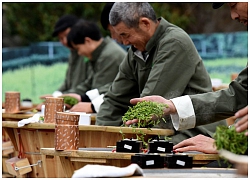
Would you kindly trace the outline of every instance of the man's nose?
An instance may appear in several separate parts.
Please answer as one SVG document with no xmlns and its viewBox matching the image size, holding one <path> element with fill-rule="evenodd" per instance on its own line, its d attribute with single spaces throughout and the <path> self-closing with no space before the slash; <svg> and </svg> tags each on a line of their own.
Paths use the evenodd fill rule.
<svg viewBox="0 0 250 180">
<path fill-rule="evenodd" d="M 61 43 L 65 46 L 67 46 L 67 38 L 63 38 L 62 40 L 61 38 Z"/>
<path fill-rule="evenodd" d="M 122 41 L 123 45 L 130 45 L 130 43 L 127 39 L 123 38 L 122 37 Z"/>
<path fill-rule="evenodd" d="M 231 18 L 234 20 L 238 20 L 239 18 L 238 12 L 237 14 L 235 11 L 231 10 Z"/>
</svg>

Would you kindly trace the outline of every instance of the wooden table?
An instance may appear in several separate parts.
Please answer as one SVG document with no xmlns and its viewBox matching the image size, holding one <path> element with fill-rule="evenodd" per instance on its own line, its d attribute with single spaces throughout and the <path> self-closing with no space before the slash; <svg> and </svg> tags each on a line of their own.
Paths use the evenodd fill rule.
<svg viewBox="0 0 250 180">
<path fill-rule="evenodd" d="M 131 156 L 137 153 L 123 153 L 107 151 L 96 151 L 80 150 L 62 151 L 58 151 L 53 148 L 41 148 L 40 152 L 43 156 L 42 157 L 44 164 L 45 168 L 47 166 L 46 162 L 46 156 L 56 156 L 60 158 L 60 162 L 62 166 L 63 170 L 68 178 L 72 176 L 74 171 L 81 168 L 82 167 L 87 164 L 97 164 L 110 165 L 120 167 L 125 167 L 131 164 Z M 188 155 L 192 157 L 193 157 L 193 164 L 196 164 L 203 165 L 208 163 L 219 159 L 219 158 L 218 154 L 213 154 L 193 153 L 185 153 Z M 165 156 L 165 153 L 161 155 Z"/>
<path fill-rule="evenodd" d="M 24 113 L 2 113 L 2 121 L 19 121 L 23 119 L 27 119 L 33 116 L 34 116 L 35 113 L 31 112 L 28 112 Z M 91 117 L 91 125 L 94 125 L 96 120 L 96 113 L 92 113 L 90 117 Z M 2 136 L 3 141 L 8 141 L 9 139 L 9 138 L 5 131 L 3 129 Z"/>
<path fill-rule="evenodd" d="M 35 113 L 29 112 L 25 112 L 27 113 L 2 113 L 2 120 L 5 121 L 18 121 L 24 119 L 30 118 L 30 117 L 34 116 Z M 90 117 L 91 117 L 91 124 L 94 125 L 95 123 L 96 117 L 96 113 L 92 113 Z"/>
<path fill-rule="evenodd" d="M 42 157 L 40 151 L 41 148 L 54 148 L 55 124 L 51 123 L 31 123 L 22 127 L 18 127 L 17 121 L 3 121 L 2 126 L 5 131 L 9 136 L 16 151 L 19 149 L 19 138 L 18 131 L 20 131 L 20 137 L 22 141 L 23 146 L 25 155 L 29 160 L 30 164 L 35 164 L 38 160 L 42 160 Z M 122 135 L 120 134 L 120 130 L 129 137 L 127 138 L 136 137 L 132 128 L 128 127 L 99 126 L 93 125 L 79 125 L 79 147 L 83 148 L 92 147 L 101 147 L 105 148 L 108 146 L 112 146 L 116 145 L 116 142 L 122 139 Z M 62 166 L 60 162 L 59 157 L 50 155 L 46 155 L 46 159 L 43 163 L 47 162 L 46 170 L 43 165 L 41 169 L 39 166 L 32 166 L 33 171 L 27 174 L 30 177 L 66 177 L 62 169 Z M 173 130 L 165 129 L 154 129 L 150 130 L 141 128 L 139 129 L 147 135 L 149 139 L 153 135 L 170 135 L 174 134 Z"/>
</svg>

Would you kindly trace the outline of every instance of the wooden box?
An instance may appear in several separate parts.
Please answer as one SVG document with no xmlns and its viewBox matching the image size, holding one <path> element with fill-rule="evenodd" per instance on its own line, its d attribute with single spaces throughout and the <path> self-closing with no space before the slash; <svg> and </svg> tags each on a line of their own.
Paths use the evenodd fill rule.
<svg viewBox="0 0 250 180">
<path fill-rule="evenodd" d="M 21 159 L 17 157 L 14 157 L 5 161 L 6 166 L 9 173 L 10 174 L 17 176 L 25 174 L 31 172 L 32 170 L 30 166 L 30 164 L 27 158 L 23 158 Z M 15 170 L 15 167 L 19 167 L 20 168 L 25 166 L 27 166 L 26 168 L 18 169 L 20 170 Z"/>
</svg>

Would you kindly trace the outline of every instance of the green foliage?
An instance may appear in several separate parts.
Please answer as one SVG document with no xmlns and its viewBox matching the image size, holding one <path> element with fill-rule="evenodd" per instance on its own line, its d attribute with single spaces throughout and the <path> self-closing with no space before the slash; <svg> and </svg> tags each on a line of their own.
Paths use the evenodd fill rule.
<svg viewBox="0 0 250 180">
<path fill-rule="evenodd" d="M 194 21 L 194 17 L 192 13 L 189 13 L 189 11 L 187 11 L 187 5 L 186 5 L 182 3 L 151 3 L 151 4 L 154 9 L 156 13 L 157 17 L 162 17 L 166 19 L 168 21 L 184 29 L 186 29 L 188 25 Z"/>
<path fill-rule="evenodd" d="M 141 101 L 143 102 L 138 102 L 135 106 L 131 107 L 129 107 L 128 111 L 122 116 L 122 120 L 124 123 L 129 120 L 137 119 L 138 121 L 138 126 L 136 127 L 140 128 L 140 127 L 144 128 L 151 125 L 157 125 L 159 122 L 159 120 L 157 120 L 163 116 L 163 109 L 169 107 L 165 104 L 164 104 L 148 101 Z M 151 119 L 153 118 L 153 117 L 157 119 L 156 121 Z"/>
<path fill-rule="evenodd" d="M 138 102 L 135 106 L 131 107 L 129 107 L 128 111 L 122 116 L 122 120 L 124 123 L 124 124 L 129 120 L 137 119 L 138 121 L 137 125 L 132 125 L 133 131 L 136 135 L 137 139 L 143 142 L 143 145 L 147 147 L 148 143 L 144 140 L 146 135 L 144 132 L 136 128 L 146 128 L 150 130 L 151 130 L 150 127 L 159 124 L 161 118 L 165 121 L 165 119 L 161 117 L 164 115 L 163 114 L 163 109 L 169 107 L 165 104 L 164 104 L 148 101 L 141 101 L 143 102 Z M 120 132 L 124 138 L 124 135 L 121 130 Z"/>
<path fill-rule="evenodd" d="M 24 45 L 27 45 L 32 42 L 49 41 L 55 41 L 56 39 L 52 37 L 52 33 L 56 22 L 62 15 L 69 14 L 73 14 L 81 18 L 96 21 L 100 25 L 99 21 L 100 17 L 100 14 L 105 3 L 64 3 L 42 2 L 37 3 L 29 2 L 23 3 L 2 3 L 6 8 L 6 17 L 10 27 L 9 29 L 11 35 L 19 35 L 23 40 Z"/>
<path fill-rule="evenodd" d="M 76 98 L 69 96 L 63 96 L 64 102 L 64 103 L 69 105 L 72 106 L 73 106 L 78 103 L 78 100 Z"/>
<path fill-rule="evenodd" d="M 232 126 L 229 128 L 226 126 L 222 126 L 222 125 L 216 127 L 216 131 L 214 135 L 215 143 L 216 146 L 218 150 L 223 149 L 224 149 L 236 154 L 245 154 L 246 150 L 247 152 L 248 144 L 248 136 L 245 135 L 245 132 L 237 133 L 234 126 Z"/>
<path fill-rule="evenodd" d="M 48 41 L 55 41 L 56 39 L 52 37 L 53 28 L 56 22 L 62 15 L 69 14 L 73 14 L 79 17 L 97 22 L 104 36 L 105 36 L 109 33 L 103 30 L 101 26 L 100 20 L 100 16 L 105 3 L 84 2 L 80 3 L 69 3 L 41 2 L 25 2 L 19 3 L 2 3 L 6 8 L 5 12 L 8 23 L 11 28 L 9 28 L 11 35 L 19 35 L 23 40 L 23 44 L 26 45 L 33 42 Z M 188 13 L 184 5 L 181 5 L 177 3 L 151 3 L 158 17 L 162 16 L 172 23 L 173 23 L 185 29 L 192 21 L 192 14 Z"/>
</svg>

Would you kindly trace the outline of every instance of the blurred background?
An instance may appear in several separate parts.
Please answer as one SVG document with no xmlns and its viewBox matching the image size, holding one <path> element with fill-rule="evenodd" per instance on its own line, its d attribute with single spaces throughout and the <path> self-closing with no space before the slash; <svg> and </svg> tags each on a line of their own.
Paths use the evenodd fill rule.
<svg viewBox="0 0 250 180">
<path fill-rule="evenodd" d="M 65 76 L 67 65 L 69 50 L 61 45 L 57 38 L 52 37 L 54 26 L 59 17 L 66 14 L 73 14 L 79 17 L 97 22 L 104 36 L 110 35 L 101 28 L 100 17 L 102 9 L 105 3 L 42 3 L 29 3 L 31 2 L 17 3 L 2 3 L 2 101 L 4 101 L 4 93 L 7 91 L 20 91 L 22 100 L 26 98 L 32 99 L 33 103 L 40 103 L 39 95 L 50 94 L 60 86 Z M 248 49 L 248 31 L 247 27 L 242 25 L 238 22 L 231 19 L 228 6 L 224 5 L 220 9 L 216 10 L 212 9 L 212 3 L 161 3 L 150 3 L 153 7 L 158 17 L 162 16 L 170 22 L 184 29 L 191 37 L 211 77 L 221 79 L 224 84 L 228 84 L 231 80 L 231 74 L 240 72 L 247 65 Z"/>
</svg>

